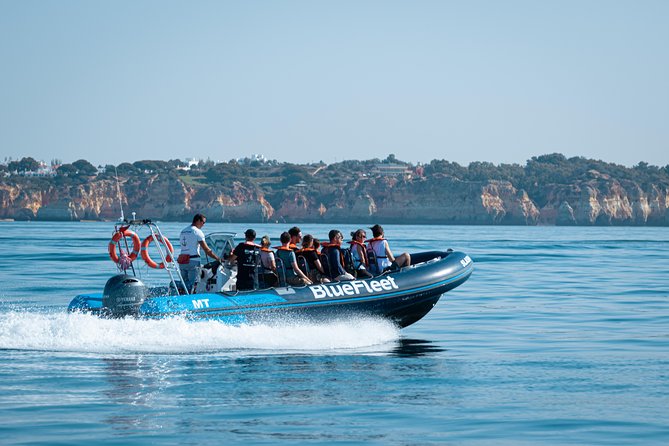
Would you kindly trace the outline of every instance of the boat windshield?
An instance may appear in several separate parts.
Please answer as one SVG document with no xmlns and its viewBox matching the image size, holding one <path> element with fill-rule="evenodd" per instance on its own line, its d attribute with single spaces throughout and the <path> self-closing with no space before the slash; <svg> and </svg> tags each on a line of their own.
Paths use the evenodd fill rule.
<svg viewBox="0 0 669 446">
<path fill-rule="evenodd" d="M 221 258 L 224 259 L 230 255 L 236 244 L 234 238 L 237 233 L 227 232 L 218 232 L 205 235 L 205 241 L 215 254 Z"/>
</svg>

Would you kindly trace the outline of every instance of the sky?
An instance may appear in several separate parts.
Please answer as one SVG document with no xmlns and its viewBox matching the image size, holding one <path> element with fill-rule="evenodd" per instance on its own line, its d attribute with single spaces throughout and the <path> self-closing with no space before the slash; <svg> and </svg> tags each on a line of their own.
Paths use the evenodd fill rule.
<svg viewBox="0 0 669 446">
<path fill-rule="evenodd" d="M 298 163 L 395 157 L 413 163 L 444 159 L 466 165 L 473 161 L 523 164 L 532 157 L 556 152 L 632 166 L 641 161 L 660 166 L 669 164 L 669 1 L 516 1 L 389 1 L 143 1 L 0 0 L 0 160 L 29 156 L 46 161 L 87 159 L 95 164 L 194 158 L 224 161 L 262 153 L 266 158 Z"/>
</svg>

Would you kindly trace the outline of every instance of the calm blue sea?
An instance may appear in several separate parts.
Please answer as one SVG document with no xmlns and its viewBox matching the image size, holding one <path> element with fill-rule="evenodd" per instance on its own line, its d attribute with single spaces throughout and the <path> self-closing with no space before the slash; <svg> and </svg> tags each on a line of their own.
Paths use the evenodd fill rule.
<svg viewBox="0 0 669 446">
<path fill-rule="evenodd" d="M 444 296 L 428 317 L 401 331 L 382 321 L 359 319 L 321 325 L 299 324 L 229 327 L 216 322 L 105 320 L 65 313 L 68 302 L 79 292 L 100 291 L 115 269 L 106 252 L 113 225 L 106 223 L 1 223 L 0 235 L 0 444 L 97 444 L 301 444 L 306 443 L 399 445 L 450 444 L 669 444 L 669 230 L 665 228 L 572 228 L 534 227 L 386 226 L 386 234 L 395 252 L 451 248 L 469 253 L 475 262 L 475 271 L 468 282 Z M 260 235 L 268 232 L 276 240 L 286 226 L 254 225 Z M 246 225 L 206 224 L 205 231 L 231 230 L 242 233 Z M 302 225 L 303 231 L 325 238 L 329 225 Z M 175 240 L 183 224 L 162 224 L 164 234 Z M 341 226 L 345 234 L 357 227 Z"/>
</svg>

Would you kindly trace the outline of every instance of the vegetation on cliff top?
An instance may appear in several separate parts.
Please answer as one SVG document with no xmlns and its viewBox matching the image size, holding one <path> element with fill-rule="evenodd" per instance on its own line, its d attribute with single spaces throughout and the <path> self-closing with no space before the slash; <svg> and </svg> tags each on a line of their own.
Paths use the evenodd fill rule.
<svg viewBox="0 0 669 446">
<path fill-rule="evenodd" d="M 566 158 L 563 154 L 555 153 L 530 158 L 524 166 L 519 164 L 495 164 L 488 162 L 473 162 L 466 166 L 446 160 L 433 160 L 429 163 L 416 165 L 398 160 L 391 154 L 384 160 L 349 160 L 327 165 L 323 163 L 313 164 L 295 164 L 272 161 L 262 162 L 255 160 L 233 160 L 226 162 L 201 161 L 187 169 L 187 164 L 179 160 L 144 160 L 131 163 L 124 162 L 116 166 L 106 165 L 103 174 L 85 159 L 58 166 L 54 177 L 25 176 L 25 171 L 37 171 L 38 161 L 29 157 L 0 166 L 0 174 L 4 174 L 4 183 L 42 182 L 57 185 L 79 184 L 90 181 L 95 176 L 101 179 L 118 177 L 129 178 L 142 175 L 159 173 L 182 177 L 186 183 L 229 187 L 235 182 L 253 184 L 268 192 L 280 190 L 289 186 L 304 185 L 313 188 L 337 186 L 347 181 L 365 176 L 404 175 L 408 178 L 428 178 L 434 176 L 447 176 L 464 181 L 480 181 L 497 180 L 508 181 L 532 195 L 539 195 L 543 186 L 554 184 L 570 184 L 595 177 L 611 178 L 620 181 L 633 181 L 640 184 L 669 184 L 669 165 L 660 167 L 641 162 L 632 168 L 616 164 L 580 157 Z M 384 170 L 384 166 L 393 166 L 392 170 Z"/>
</svg>

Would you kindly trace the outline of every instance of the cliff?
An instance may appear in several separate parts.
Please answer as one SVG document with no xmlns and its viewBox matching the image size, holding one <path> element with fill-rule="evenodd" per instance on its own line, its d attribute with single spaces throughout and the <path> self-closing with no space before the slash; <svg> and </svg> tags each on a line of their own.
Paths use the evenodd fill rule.
<svg viewBox="0 0 669 446">
<path fill-rule="evenodd" d="M 541 215 L 540 222 L 545 224 L 574 225 L 644 225 L 662 226 L 669 225 L 669 214 L 667 210 L 669 203 L 669 187 L 651 184 L 643 188 L 638 184 L 631 181 L 606 180 L 591 180 L 569 185 L 558 185 L 550 187 L 549 200 L 540 210 Z"/>
<path fill-rule="evenodd" d="M 364 222 L 434 224 L 522 225 L 669 225 L 669 187 L 665 184 L 638 183 L 630 180 L 618 180 L 606 175 L 595 175 L 567 184 L 546 184 L 541 186 L 541 198 L 535 198 L 508 180 L 465 181 L 443 173 L 426 177 L 382 176 L 374 177 L 353 175 L 338 184 L 328 185 L 303 184 L 269 188 L 249 180 L 233 180 L 223 184 L 193 184 L 176 175 L 164 173 L 120 178 L 121 199 L 125 213 L 136 212 L 138 217 L 166 220 L 189 220 L 195 212 L 204 212 L 211 221 L 252 222 L 276 221 L 295 222 Z M 0 181 L 0 218 L 23 220 L 53 220 L 116 219 L 120 215 L 118 186 L 115 180 L 93 177 L 80 184 L 34 184 L 29 181 L 16 182 Z"/>
</svg>

